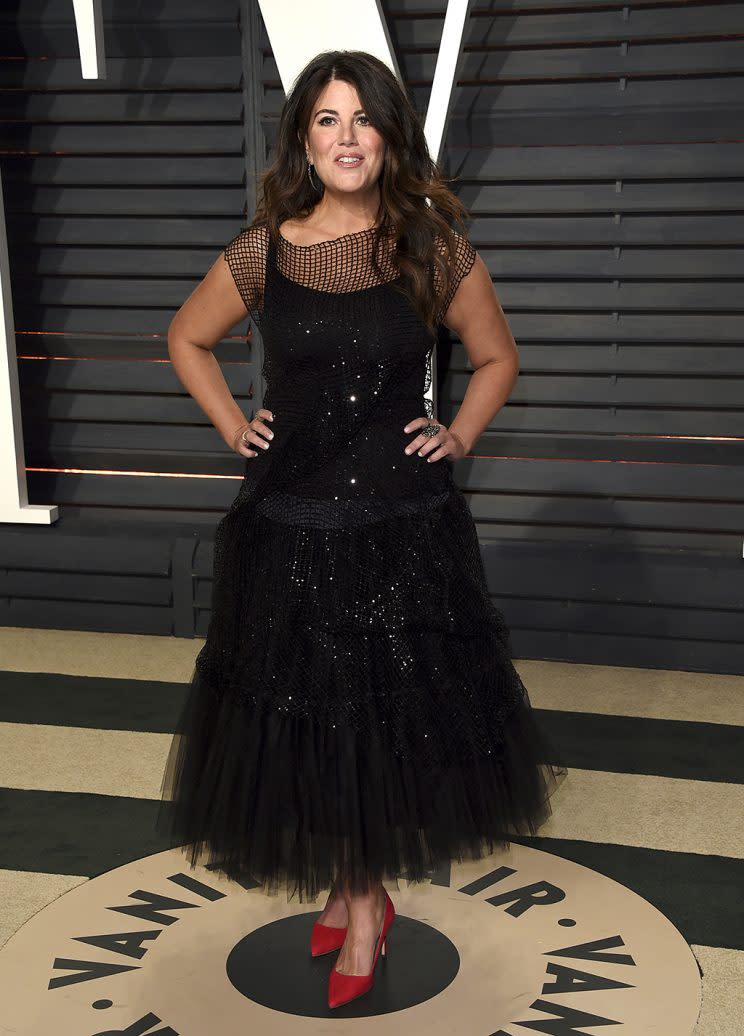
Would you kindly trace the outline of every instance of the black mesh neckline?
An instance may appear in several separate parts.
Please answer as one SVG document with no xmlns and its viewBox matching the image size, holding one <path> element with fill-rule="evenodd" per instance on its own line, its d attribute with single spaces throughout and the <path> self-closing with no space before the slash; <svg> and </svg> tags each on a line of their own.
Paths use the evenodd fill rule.
<svg viewBox="0 0 744 1036">
<path fill-rule="evenodd" d="M 327 296 L 336 295 L 356 295 L 401 280 L 401 274 L 394 264 L 395 247 L 392 232 L 383 230 L 381 247 L 378 251 L 380 266 L 379 271 L 374 268 L 372 259 L 378 227 L 372 227 L 306 245 L 296 245 L 279 233 L 276 241 L 269 234 L 269 252 L 272 267 L 283 280 L 307 290 Z"/>
<path fill-rule="evenodd" d="M 378 228 L 374 227 L 364 229 L 354 232 L 350 232 L 333 238 L 307 244 L 297 244 L 290 241 L 282 234 L 280 229 L 277 228 L 278 235 L 281 241 L 294 248 L 314 248 L 337 243 L 347 238 L 350 238 L 365 234 L 375 233 Z"/>
</svg>

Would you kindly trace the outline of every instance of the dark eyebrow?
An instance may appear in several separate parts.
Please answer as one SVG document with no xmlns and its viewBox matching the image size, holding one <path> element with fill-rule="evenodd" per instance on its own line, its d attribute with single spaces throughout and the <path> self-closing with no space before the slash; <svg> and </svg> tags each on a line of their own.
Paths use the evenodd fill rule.
<svg viewBox="0 0 744 1036">
<path fill-rule="evenodd" d="M 320 114 L 325 112 L 334 115 L 340 114 L 336 111 L 331 109 L 320 109 L 315 113 L 315 117 Z M 364 109 L 358 109 L 353 113 L 354 115 L 364 113 Z"/>
</svg>

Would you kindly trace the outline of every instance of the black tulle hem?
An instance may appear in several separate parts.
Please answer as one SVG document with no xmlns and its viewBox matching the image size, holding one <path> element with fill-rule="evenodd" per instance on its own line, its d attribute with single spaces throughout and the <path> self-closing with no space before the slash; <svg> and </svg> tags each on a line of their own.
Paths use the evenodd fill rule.
<svg viewBox="0 0 744 1036">
<path fill-rule="evenodd" d="M 384 731 L 360 732 L 339 723 L 335 725 L 273 707 L 237 707 L 228 695 L 218 699 L 197 667 L 165 767 L 157 826 L 173 846 L 180 846 L 193 865 L 200 863 L 233 878 L 247 879 L 270 895 L 286 889 L 288 899 L 312 900 L 339 877 L 355 891 L 363 891 L 371 880 L 420 882 L 447 862 L 479 859 L 509 844 L 512 835 L 534 834 L 551 813 L 550 796 L 566 771 L 539 727 L 525 695 L 503 724 L 502 735 L 487 754 L 467 755 L 440 766 L 386 747 Z"/>
</svg>

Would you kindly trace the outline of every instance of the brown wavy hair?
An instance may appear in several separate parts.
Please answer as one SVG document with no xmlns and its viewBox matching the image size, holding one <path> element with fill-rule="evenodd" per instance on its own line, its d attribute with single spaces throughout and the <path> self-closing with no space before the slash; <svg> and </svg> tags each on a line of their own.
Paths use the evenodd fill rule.
<svg viewBox="0 0 744 1036">
<path fill-rule="evenodd" d="M 455 220 L 464 232 L 469 212 L 447 185 L 439 165 L 430 155 L 420 119 L 405 88 L 385 63 L 368 52 L 356 50 L 332 50 L 320 53 L 307 64 L 295 80 L 281 112 L 274 162 L 259 176 L 256 211 L 250 226 L 265 225 L 277 244 L 280 224 L 289 219 L 307 217 L 321 197 L 308 180 L 304 143 L 316 101 L 329 80 L 340 79 L 355 87 L 369 121 L 385 140 L 386 154 L 379 181 L 380 201 L 372 259 L 376 274 L 381 274 L 377 256 L 383 237 L 393 233 L 396 246 L 392 258 L 401 279 L 400 290 L 410 301 L 427 329 L 434 335 L 439 304 L 450 288 L 456 253 L 456 241 L 448 220 Z M 440 292 L 435 292 L 434 269 L 440 269 Z M 445 254 L 435 240 L 438 236 L 445 245 Z"/>
</svg>

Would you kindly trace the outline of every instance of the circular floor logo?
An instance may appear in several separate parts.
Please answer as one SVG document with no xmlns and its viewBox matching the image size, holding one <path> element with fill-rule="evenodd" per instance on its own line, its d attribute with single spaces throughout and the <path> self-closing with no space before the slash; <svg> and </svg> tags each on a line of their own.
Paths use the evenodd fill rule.
<svg viewBox="0 0 744 1036">
<path fill-rule="evenodd" d="M 240 1036 L 248 1032 L 304 1036 L 345 1030 L 343 1020 L 352 1018 L 358 1036 L 383 1036 L 394 1021 L 411 1034 L 482 1036 L 591 1036 L 611 1024 L 615 1033 L 688 1035 L 695 1029 L 702 989 L 697 961 L 677 929 L 654 907 L 622 885 L 573 862 L 515 843 L 510 850 L 433 873 L 430 882 L 390 888 L 397 915 L 388 937 L 387 957 L 379 960 L 371 992 L 333 1011 L 327 1007 L 327 983 L 336 953 L 312 959 L 309 948 L 311 926 L 325 903 L 326 892 L 313 904 L 286 903 L 286 894 L 267 896 L 246 882 L 231 881 L 208 867 L 191 868 L 180 850 L 169 850 L 122 867 L 77 886 L 31 918 L 0 950 L 0 1001 L 3 1005 L 3 1031 L 38 1036 Z"/>
</svg>

